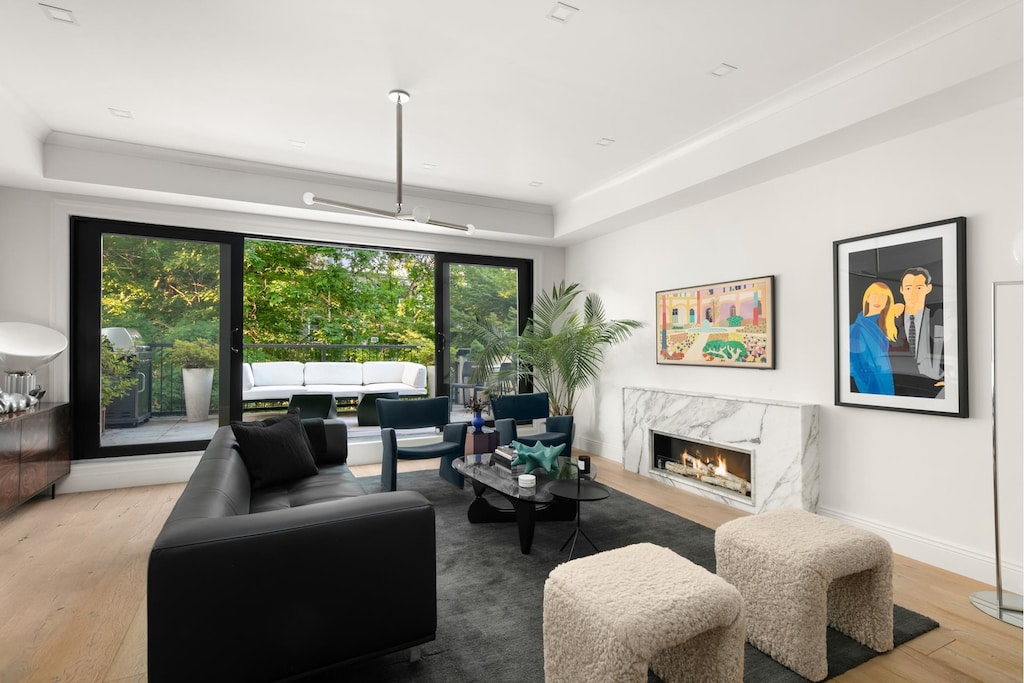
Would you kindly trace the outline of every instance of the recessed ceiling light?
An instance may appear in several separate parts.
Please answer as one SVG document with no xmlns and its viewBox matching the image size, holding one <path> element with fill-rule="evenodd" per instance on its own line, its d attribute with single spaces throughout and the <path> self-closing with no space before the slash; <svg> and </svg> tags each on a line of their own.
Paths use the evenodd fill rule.
<svg viewBox="0 0 1024 683">
<path fill-rule="evenodd" d="M 562 24 L 567 23 L 570 18 L 579 10 L 577 8 L 562 2 L 556 2 L 556 3 L 547 16 L 547 18 Z"/>
<path fill-rule="evenodd" d="M 38 3 L 40 7 L 49 18 L 58 21 L 74 24 L 76 23 L 72 12 L 73 11 L 41 3 Z"/>
<path fill-rule="evenodd" d="M 291 146 L 298 148 L 303 148 L 306 146 L 306 142 L 301 140 L 293 139 L 289 139 L 288 142 Z"/>
<path fill-rule="evenodd" d="M 616 141 L 613 139 L 605 138 L 601 138 L 595 143 L 599 146 L 605 147 L 609 146 Z"/>
<path fill-rule="evenodd" d="M 123 109 L 113 108 L 108 108 L 108 110 L 112 116 L 123 118 L 132 119 L 133 115 L 131 111 Z"/>
<path fill-rule="evenodd" d="M 543 185 L 544 183 L 540 181 L 532 181 L 528 183 L 529 188 L 530 187 L 539 187 Z"/>
<path fill-rule="evenodd" d="M 436 168 L 438 164 L 430 163 L 422 163 L 422 168 L 426 170 L 432 170 Z"/>
<path fill-rule="evenodd" d="M 739 68 L 725 63 L 721 63 L 721 64 L 713 70 L 708 74 L 717 77 L 724 77 L 729 75 L 736 71 Z"/>
</svg>

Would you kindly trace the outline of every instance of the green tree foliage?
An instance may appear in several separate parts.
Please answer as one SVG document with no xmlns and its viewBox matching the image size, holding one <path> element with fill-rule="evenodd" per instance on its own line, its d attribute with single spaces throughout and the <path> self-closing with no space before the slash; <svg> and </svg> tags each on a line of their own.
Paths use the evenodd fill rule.
<svg viewBox="0 0 1024 683">
<path fill-rule="evenodd" d="M 453 264 L 450 269 L 449 278 L 452 340 L 450 347 L 453 355 L 460 348 L 472 349 L 474 358 L 482 346 L 476 335 L 478 326 L 501 329 L 504 333 L 514 336 L 518 330 L 518 286 L 516 268 L 460 264 Z"/>
<path fill-rule="evenodd" d="M 146 342 L 172 342 L 177 339 L 218 338 L 220 286 L 219 245 L 173 240 L 144 238 L 125 235 L 104 235 L 102 247 L 102 263 L 101 326 L 106 327 L 126 327 L 138 329 Z"/>
<path fill-rule="evenodd" d="M 260 240 L 247 240 L 245 257 L 244 320 L 245 342 L 256 344 L 294 344 L 298 343 L 365 344 L 376 336 L 378 344 L 417 345 L 423 349 L 415 359 L 426 364 L 432 364 L 434 325 L 434 258 L 430 255 Z"/>
</svg>

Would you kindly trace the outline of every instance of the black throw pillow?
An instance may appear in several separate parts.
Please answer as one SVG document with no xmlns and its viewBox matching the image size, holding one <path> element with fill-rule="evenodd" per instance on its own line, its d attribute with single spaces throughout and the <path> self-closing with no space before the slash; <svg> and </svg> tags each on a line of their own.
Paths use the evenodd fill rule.
<svg viewBox="0 0 1024 683">
<path fill-rule="evenodd" d="M 238 444 L 240 454 L 249 473 L 253 490 L 318 474 L 318 470 L 305 431 L 297 414 L 290 413 L 278 418 L 271 418 L 261 422 L 233 422 L 231 427 Z"/>
</svg>

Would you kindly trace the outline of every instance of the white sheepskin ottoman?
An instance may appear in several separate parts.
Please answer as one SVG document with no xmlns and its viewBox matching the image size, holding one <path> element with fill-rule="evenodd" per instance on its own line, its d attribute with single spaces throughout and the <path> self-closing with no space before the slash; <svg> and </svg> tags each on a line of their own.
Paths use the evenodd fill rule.
<svg viewBox="0 0 1024 683">
<path fill-rule="evenodd" d="M 773 511 L 730 521 L 717 529 L 715 543 L 718 576 L 740 589 L 747 616 L 747 641 L 772 658 L 810 680 L 819 681 L 827 677 L 826 632 L 827 624 L 879 653 L 893 649 L 892 551 L 888 542 L 875 534 L 801 510 L 786 509 Z"/>
<path fill-rule="evenodd" d="M 647 682 L 648 666 L 666 682 L 742 682 L 745 633 L 742 602 L 738 591 L 720 578 L 666 548 L 644 542 L 563 563 L 551 572 L 545 584 L 543 611 L 544 666 L 546 683 L 568 682 L 607 683 Z"/>
</svg>

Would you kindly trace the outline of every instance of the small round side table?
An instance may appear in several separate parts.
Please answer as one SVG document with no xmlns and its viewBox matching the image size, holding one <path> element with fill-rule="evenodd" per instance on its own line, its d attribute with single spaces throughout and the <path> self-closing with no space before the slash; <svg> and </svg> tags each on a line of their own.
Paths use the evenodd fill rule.
<svg viewBox="0 0 1024 683">
<path fill-rule="evenodd" d="M 580 536 L 586 539 L 596 552 L 600 552 L 598 548 L 581 527 L 581 520 L 580 503 L 584 501 L 598 501 L 609 497 L 610 493 L 607 488 L 588 479 L 569 479 L 557 480 L 547 485 L 547 490 L 556 497 L 576 501 L 576 523 L 574 531 L 562 545 L 560 551 L 564 550 L 571 542 L 569 553 L 569 560 L 573 559 L 576 544 Z"/>
</svg>

